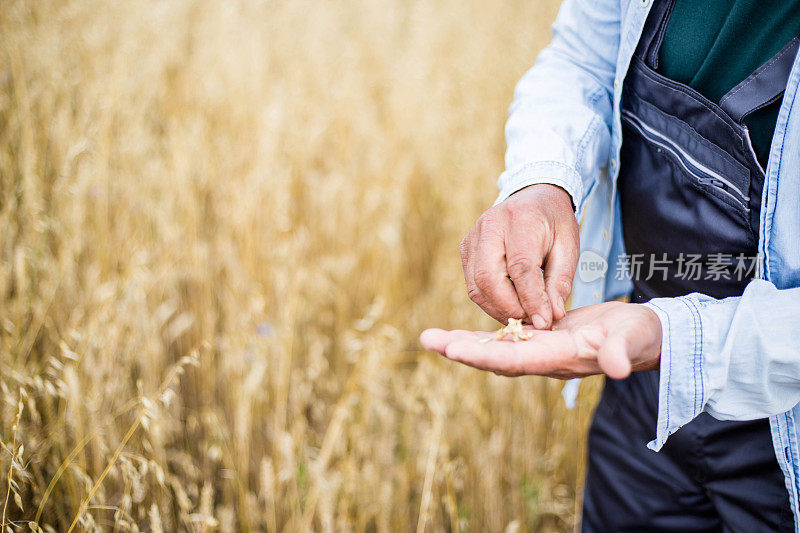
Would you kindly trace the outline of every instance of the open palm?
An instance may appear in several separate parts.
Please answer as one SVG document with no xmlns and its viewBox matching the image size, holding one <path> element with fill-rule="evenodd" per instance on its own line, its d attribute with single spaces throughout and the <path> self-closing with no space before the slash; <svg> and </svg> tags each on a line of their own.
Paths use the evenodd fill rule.
<svg viewBox="0 0 800 533">
<path fill-rule="evenodd" d="M 425 348 L 439 353 L 452 360 L 480 369 L 507 376 L 539 375 L 562 379 L 605 373 L 610 377 L 620 379 L 628 376 L 632 371 L 657 369 L 660 357 L 661 335 L 660 321 L 653 311 L 643 305 L 618 302 L 610 302 L 581 308 L 570 312 L 562 319 L 556 322 L 554 330 L 536 330 L 527 325 L 524 330 L 533 335 L 526 341 L 496 340 L 496 332 L 431 329 L 423 331 L 419 338 Z"/>
</svg>

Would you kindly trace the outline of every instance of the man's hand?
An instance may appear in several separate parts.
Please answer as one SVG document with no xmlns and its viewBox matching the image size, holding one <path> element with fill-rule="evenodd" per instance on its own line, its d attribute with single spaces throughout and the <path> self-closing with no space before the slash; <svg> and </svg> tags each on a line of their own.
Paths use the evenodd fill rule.
<svg viewBox="0 0 800 533">
<path fill-rule="evenodd" d="M 581 308 L 567 313 L 565 318 L 556 322 L 554 330 L 539 331 L 528 329 L 534 336 L 526 341 L 496 340 L 495 332 L 449 331 L 429 328 L 419 337 L 424 348 L 438 352 L 450 359 L 483 370 L 506 376 L 539 375 L 563 379 L 603 373 L 612 378 L 619 379 L 626 377 L 633 371 L 657 369 L 659 364 L 662 332 L 660 322 L 656 314 L 646 306 L 619 302 L 609 302 Z"/>
<path fill-rule="evenodd" d="M 505 325 L 509 318 L 526 319 L 538 329 L 548 328 L 553 320 L 565 317 L 565 302 L 570 293 L 579 253 L 578 228 L 569 195 L 559 187 L 547 184 L 537 184 L 523 189 L 484 213 L 461 244 L 462 265 L 470 298 L 488 314 Z"/>
</svg>

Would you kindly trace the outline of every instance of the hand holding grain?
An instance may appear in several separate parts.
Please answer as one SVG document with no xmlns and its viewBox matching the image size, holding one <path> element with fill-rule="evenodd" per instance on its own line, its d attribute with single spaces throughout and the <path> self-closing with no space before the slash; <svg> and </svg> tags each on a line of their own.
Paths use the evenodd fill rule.
<svg viewBox="0 0 800 533">
<path fill-rule="evenodd" d="M 579 253 L 578 228 L 569 195 L 559 187 L 547 184 L 536 184 L 520 190 L 503 202 L 487 210 L 478 220 L 460 246 L 462 265 L 470 298 L 488 314 L 504 324 L 511 318 L 527 320 L 538 329 L 549 328 L 552 321 L 565 317 L 565 302 L 570 293 Z"/>
<path fill-rule="evenodd" d="M 539 375 L 562 379 L 605 373 L 611 378 L 620 379 L 626 377 L 633 371 L 657 369 L 659 364 L 662 332 L 660 322 L 656 314 L 646 306 L 619 302 L 608 302 L 569 311 L 564 318 L 556 322 L 553 330 L 538 331 L 527 325 L 524 335 L 505 336 L 498 340 L 498 332 L 477 332 L 473 331 L 430 329 L 421 333 L 420 340 L 426 349 L 438 352 L 449 359 L 483 370 L 506 376 Z"/>
</svg>

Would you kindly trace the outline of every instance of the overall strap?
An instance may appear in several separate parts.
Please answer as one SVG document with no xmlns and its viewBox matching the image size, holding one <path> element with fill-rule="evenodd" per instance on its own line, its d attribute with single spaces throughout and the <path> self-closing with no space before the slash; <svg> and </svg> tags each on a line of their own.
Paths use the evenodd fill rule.
<svg viewBox="0 0 800 533">
<path fill-rule="evenodd" d="M 757 69 L 753 73 L 723 96 L 718 105 L 737 122 L 741 122 L 745 116 L 770 104 L 782 97 L 800 44 L 800 37 L 796 37 L 785 46 L 774 56 Z"/>
<path fill-rule="evenodd" d="M 676 0 L 653 0 L 653 4 L 648 16 L 635 53 L 636 56 L 644 60 L 647 65 L 654 69 L 658 68 L 658 54 L 670 16 Z"/>
</svg>

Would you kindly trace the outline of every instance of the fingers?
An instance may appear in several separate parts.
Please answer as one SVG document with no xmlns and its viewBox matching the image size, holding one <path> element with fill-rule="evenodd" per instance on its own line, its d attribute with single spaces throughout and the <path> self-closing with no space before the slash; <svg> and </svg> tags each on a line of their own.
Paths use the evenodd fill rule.
<svg viewBox="0 0 800 533">
<path fill-rule="evenodd" d="M 577 230 L 572 224 L 568 224 L 556 233 L 553 245 L 550 250 L 544 268 L 544 281 L 547 293 L 552 303 L 553 315 L 557 321 L 566 315 L 565 303 L 569 296 L 571 291 L 579 255 L 579 244 Z"/>
<path fill-rule="evenodd" d="M 520 304 L 514 286 L 507 276 L 505 260 L 505 244 L 503 231 L 489 218 L 483 218 L 476 226 L 477 231 L 469 236 L 465 247 L 468 255 L 465 261 L 462 257 L 469 297 L 489 315 L 504 324 L 509 317 L 520 319 L 525 317 L 526 313 Z"/>
<path fill-rule="evenodd" d="M 494 341 L 487 343 L 481 343 L 474 340 L 456 340 L 448 345 L 444 354 L 449 359 L 482 370 L 490 371 L 506 375 L 518 375 L 522 374 L 518 353 L 513 343 L 501 341 Z"/>
<path fill-rule="evenodd" d="M 545 290 L 545 284 L 541 267 L 544 260 L 548 230 L 541 224 L 512 224 L 505 247 L 505 268 L 512 282 L 519 302 L 526 315 L 537 330 L 549 328 L 553 317 L 550 298 Z"/>
<path fill-rule="evenodd" d="M 438 328 L 424 330 L 420 335 L 419 340 L 423 347 L 427 350 L 443 353 L 447 345 L 451 341 L 449 332 Z"/>
<path fill-rule="evenodd" d="M 607 335 L 605 328 L 597 324 L 578 327 L 572 331 L 535 331 L 531 341 L 513 342 L 509 340 L 496 340 L 494 332 L 446 331 L 439 329 L 426 330 L 421 334 L 420 339 L 424 347 L 437 352 L 454 361 L 479 369 L 507 376 L 532 375 L 542 375 L 559 378 L 582 376 L 603 372 L 615 379 L 626 377 L 631 371 L 631 365 L 626 355 L 631 351 L 625 335 Z"/>
<path fill-rule="evenodd" d="M 496 332 L 472 331 L 458 330 L 448 331 L 440 329 L 429 329 L 422 332 L 420 336 L 420 341 L 425 348 L 437 352 L 454 361 L 476 368 L 510 376 L 523 374 L 527 370 L 526 362 L 530 360 L 541 359 L 541 347 L 532 342 L 516 343 L 508 341 L 496 340 Z M 550 334 L 550 332 L 539 332 L 539 334 Z"/>
<path fill-rule="evenodd" d="M 479 340 L 492 337 L 496 334 L 492 332 L 457 330 L 449 331 L 436 328 L 424 330 L 420 335 L 420 342 L 425 349 L 437 352 L 444 355 L 446 346 L 457 340 Z"/>
<path fill-rule="evenodd" d="M 554 185 L 538 184 L 524 188 L 482 215 L 461 246 L 462 264 L 470 298 L 486 312 L 504 324 L 508 318 L 528 318 L 537 329 L 548 329 L 554 319 L 561 319 L 565 313 L 565 301 L 569 295 L 577 261 L 578 245 L 577 226 L 569 195 L 562 189 Z"/>
<path fill-rule="evenodd" d="M 561 378 L 564 372 L 572 374 L 573 370 L 565 366 L 569 334 L 560 332 L 537 331 L 531 340 L 516 342 L 508 340 L 497 340 L 493 337 L 479 336 L 474 338 L 462 337 L 456 338 L 446 346 L 443 355 L 449 359 L 478 369 L 490 371 L 507 376 L 532 375 L 550 375 Z"/>
</svg>

